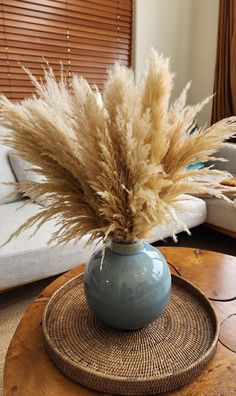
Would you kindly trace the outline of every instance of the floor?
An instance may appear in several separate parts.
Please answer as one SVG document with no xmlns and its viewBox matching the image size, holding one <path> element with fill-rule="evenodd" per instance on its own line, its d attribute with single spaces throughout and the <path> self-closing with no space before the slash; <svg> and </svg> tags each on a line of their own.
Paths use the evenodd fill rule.
<svg viewBox="0 0 236 396">
<path fill-rule="evenodd" d="M 210 229 L 202 225 L 191 230 L 192 235 L 190 236 L 185 232 L 178 234 L 178 240 L 177 244 L 170 238 L 168 238 L 164 241 L 158 242 L 154 244 L 156 247 L 161 246 L 174 246 L 191 247 L 214 251 L 234 256 L 236 256 L 236 239 Z"/>
</svg>

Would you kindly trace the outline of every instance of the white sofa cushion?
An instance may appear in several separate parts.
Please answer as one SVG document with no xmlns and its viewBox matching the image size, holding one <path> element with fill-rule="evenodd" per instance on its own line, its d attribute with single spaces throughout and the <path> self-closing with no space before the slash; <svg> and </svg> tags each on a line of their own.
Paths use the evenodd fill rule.
<svg viewBox="0 0 236 396">
<path fill-rule="evenodd" d="M 16 179 L 11 168 L 9 161 L 8 154 L 10 150 L 9 149 L 9 148 L 4 145 L 0 143 L 0 204 L 4 204 L 14 202 L 20 198 L 20 196 L 17 192 L 15 186 L 13 185 L 1 184 L 4 183 L 11 183 L 16 182 Z M 2 127 L 0 125 L 0 136 Z"/>
<path fill-rule="evenodd" d="M 214 199 L 208 198 L 210 199 L 205 199 L 207 207 L 207 223 L 217 226 L 236 233 L 236 203 L 232 201 L 232 203 L 219 199 Z"/>
<path fill-rule="evenodd" d="M 51 220 L 45 224 L 31 239 L 30 236 L 33 233 L 34 229 L 24 231 L 20 236 L 14 239 L 7 245 L 0 248 L 0 290 L 24 284 L 58 274 L 76 266 L 83 262 L 88 262 L 93 251 L 102 245 L 94 243 L 89 247 L 84 247 L 90 235 L 83 237 L 77 244 L 70 243 L 65 246 L 49 247 L 47 243 L 55 229 L 55 221 Z M 14 231 L 27 219 L 43 208 L 36 204 L 28 204 L 21 209 L 19 209 L 23 201 L 0 206 L 0 245 L 2 245 L 11 234 Z M 206 207 L 205 202 L 198 198 L 190 197 L 182 202 L 183 212 L 179 212 L 179 218 L 186 223 L 189 229 L 204 222 L 206 218 Z M 167 226 L 158 226 L 153 229 L 148 240 L 150 243 L 167 237 L 171 235 L 171 225 Z M 184 231 L 182 227 L 179 225 L 175 227 L 176 232 Z"/>
</svg>

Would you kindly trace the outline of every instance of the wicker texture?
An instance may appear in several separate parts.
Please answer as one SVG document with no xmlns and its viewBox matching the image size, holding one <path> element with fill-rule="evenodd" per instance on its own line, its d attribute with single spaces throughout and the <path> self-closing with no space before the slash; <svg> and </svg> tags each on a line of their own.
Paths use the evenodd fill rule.
<svg viewBox="0 0 236 396">
<path fill-rule="evenodd" d="M 96 320 L 86 303 L 83 288 L 83 274 L 70 281 L 56 292 L 49 302 L 44 314 L 43 327 L 44 343 L 49 354 L 57 367 L 68 377 L 81 384 L 98 391 L 127 395 L 141 395 L 154 394 L 171 390 L 188 383 L 201 373 L 213 354 L 217 344 L 219 329 L 215 312 L 206 297 L 195 287 L 190 283 L 179 277 L 172 275 L 173 285 L 171 299 L 164 313 L 154 322 L 143 329 L 133 332 L 119 331 L 106 326 Z"/>
</svg>

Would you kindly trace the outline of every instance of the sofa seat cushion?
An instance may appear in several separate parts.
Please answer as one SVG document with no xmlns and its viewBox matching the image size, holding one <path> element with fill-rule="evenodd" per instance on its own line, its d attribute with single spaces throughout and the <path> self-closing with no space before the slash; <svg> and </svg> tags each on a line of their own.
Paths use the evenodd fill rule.
<svg viewBox="0 0 236 396">
<path fill-rule="evenodd" d="M 208 198 L 210 199 L 205 199 L 205 200 L 207 207 L 207 223 L 226 229 L 233 232 L 236 232 L 236 203 L 232 201 L 231 203 L 220 199 L 212 199 Z"/>
<path fill-rule="evenodd" d="M 35 228 L 28 229 L 12 240 L 6 245 L 0 248 L 0 290 L 2 290 L 31 282 L 64 272 L 88 260 L 95 248 L 95 244 L 90 247 L 84 247 L 89 237 L 89 235 L 82 238 L 79 242 L 75 244 L 71 242 L 64 246 L 58 246 L 50 247 L 47 243 L 55 229 L 55 221 L 51 220 L 43 225 L 34 236 L 31 236 Z M 11 234 L 14 231 L 30 217 L 43 208 L 35 203 L 30 203 L 19 209 L 22 204 L 22 200 L 14 203 L 5 205 L 0 205 L 0 217 L 1 221 L 0 232 L 0 245 L 2 245 Z"/>
<path fill-rule="evenodd" d="M 8 244 L 0 248 L 0 290 L 2 290 L 31 282 L 64 272 L 82 263 L 87 263 L 94 250 L 100 247 L 102 243 L 98 243 L 94 242 L 91 246 L 85 246 L 89 238 L 89 234 L 75 244 L 72 242 L 62 246 L 50 247 L 47 243 L 55 229 L 55 220 L 50 220 L 42 226 L 36 234 L 31 237 L 35 229 L 34 228 L 28 229 L 15 238 Z M 43 208 L 35 203 L 29 203 L 22 208 L 20 208 L 25 201 L 22 200 L 17 202 L 0 206 L 0 246 L 4 243 L 12 233 L 30 217 Z M 206 218 L 206 206 L 204 200 L 192 197 L 183 200 L 181 205 L 182 209 L 179 214 L 179 218 L 190 228 L 204 222 Z M 153 229 L 148 239 L 150 243 L 170 236 L 172 225 L 166 226 L 158 226 Z M 180 224 L 174 227 L 176 233 L 184 230 Z"/>
</svg>

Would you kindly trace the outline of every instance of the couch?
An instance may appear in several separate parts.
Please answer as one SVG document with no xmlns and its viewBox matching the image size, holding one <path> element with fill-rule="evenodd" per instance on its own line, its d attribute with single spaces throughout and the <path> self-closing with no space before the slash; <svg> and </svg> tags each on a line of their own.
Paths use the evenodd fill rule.
<svg viewBox="0 0 236 396">
<path fill-rule="evenodd" d="M 0 291 L 15 287 L 67 271 L 82 262 L 86 263 L 94 250 L 100 247 L 101 243 L 94 243 L 89 247 L 85 245 L 90 235 L 84 236 L 76 245 L 72 242 L 64 246 L 57 246 L 52 247 L 48 246 L 48 242 L 56 226 L 54 220 L 50 220 L 33 236 L 34 229 L 28 229 L 7 244 L 0 248 Z M 42 206 L 36 203 L 29 203 L 24 205 L 28 198 L 23 197 L 16 193 L 13 186 L 7 186 L 0 183 L 0 245 L 2 245 L 15 230 L 30 217 L 42 209 Z M 189 229 L 202 223 L 206 220 L 206 203 L 201 199 L 188 196 L 183 196 L 182 205 L 183 211 L 180 209 L 178 216 L 187 226 Z M 15 175 L 11 167 L 9 160 L 9 153 L 10 149 L 0 143 L 0 182 L 11 182 L 16 180 Z M 171 230 L 174 225 L 170 222 L 168 226 L 160 226 L 156 227 L 152 230 L 148 239 L 150 243 L 166 238 L 172 234 Z M 183 231 L 182 226 L 178 225 L 174 227 L 176 233 Z M 11 195 L 6 196 L 10 191 Z M 0 129 L 4 130 L 1 125 Z"/>
<path fill-rule="evenodd" d="M 233 237 L 236 238 L 236 201 L 228 202 L 221 199 L 211 198 L 205 199 L 207 207 L 207 214 L 206 225 L 216 230 Z M 217 161 L 214 164 L 214 168 L 227 171 L 236 176 L 236 144 L 232 144 L 219 152 L 214 156 L 227 159 L 227 162 L 223 162 Z"/>
</svg>

